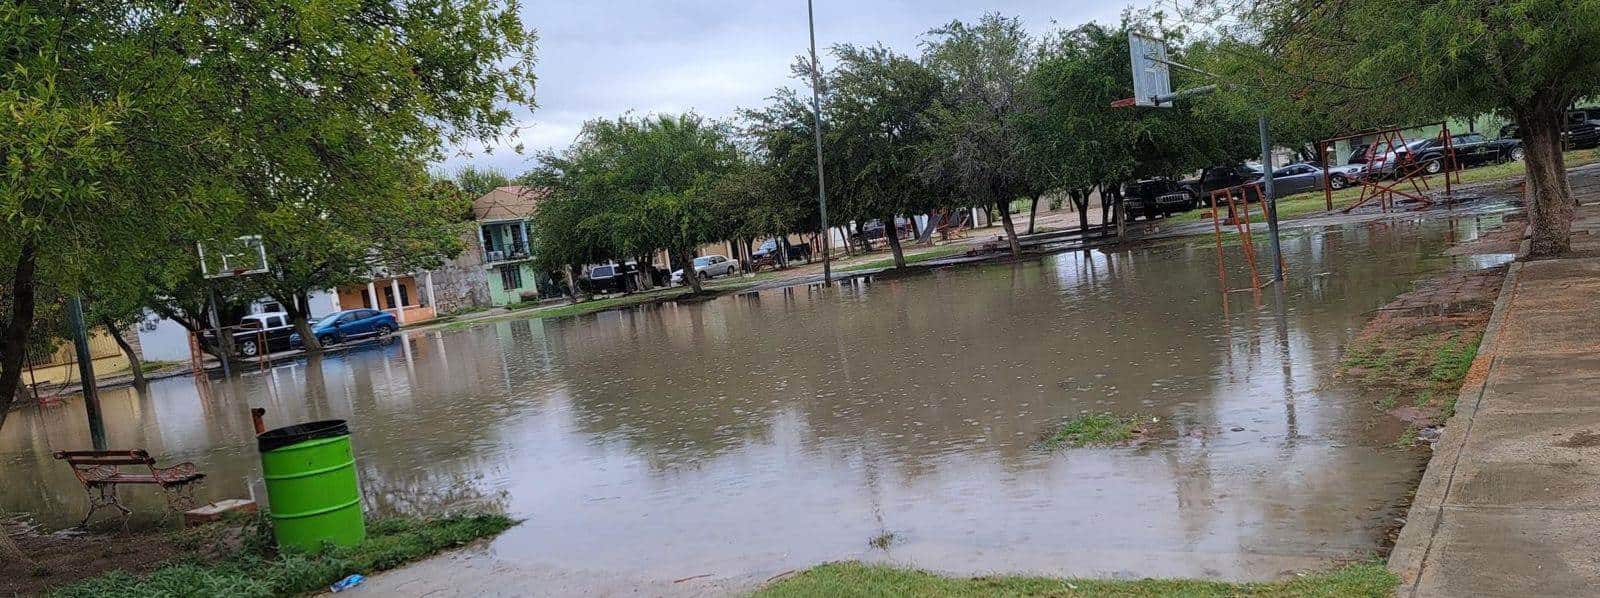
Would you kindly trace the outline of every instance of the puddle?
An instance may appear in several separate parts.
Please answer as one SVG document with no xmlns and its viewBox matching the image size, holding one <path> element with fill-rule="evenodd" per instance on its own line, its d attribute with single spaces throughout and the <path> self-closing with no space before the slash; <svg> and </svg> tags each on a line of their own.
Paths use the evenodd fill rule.
<svg viewBox="0 0 1600 598">
<path fill-rule="evenodd" d="M 1372 405 L 1327 383 L 1342 347 L 1373 311 L 1427 274 L 1459 264 L 1490 265 L 1494 258 L 1444 256 L 1446 242 L 1471 238 L 1500 220 L 1484 216 L 1455 221 L 1381 222 L 1285 232 L 1290 279 L 1284 313 L 1236 292 L 1223 312 L 1211 239 L 1120 253 L 1072 252 L 1015 264 L 947 269 L 885 281 L 866 280 L 831 292 L 802 287 L 549 321 L 506 321 L 459 330 L 406 334 L 380 347 L 201 385 L 188 377 L 158 381 L 145 394 L 110 390 L 103 399 L 111 444 L 196 463 L 210 475 L 202 494 L 227 498 L 261 493 L 248 407 L 264 406 L 273 425 L 332 418 L 351 419 L 368 510 L 425 513 L 462 506 L 503 510 L 526 520 L 492 544 L 493 557 L 514 565 L 625 572 L 633 579 L 772 574 L 825 561 L 890 553 L 895 561 L 953 573 L 1010 571 L 1065 575 L 1261 578 L 1373 552 L 1418 475 L 1421 455 L 1385 448 L 1389 439 L 1372 433 Z M 0 435 L 0 509 L 29 512 L 47 527 L 66 527 L 82 515 L 83 492 L 49 451 L 90 445 L 79 402 L 15 412 Z M 1095 411 L 1158 417 L 1171 432 L 1134 447 L 1035 450 L 1035 444 L 1065 418 Z M 156 494 L 135 487 L 123 493 L 147 523 L 160 508 Z M 1236 284 L 1246 278 L 1235 247 L 1228 260 Z"/>
</svg>

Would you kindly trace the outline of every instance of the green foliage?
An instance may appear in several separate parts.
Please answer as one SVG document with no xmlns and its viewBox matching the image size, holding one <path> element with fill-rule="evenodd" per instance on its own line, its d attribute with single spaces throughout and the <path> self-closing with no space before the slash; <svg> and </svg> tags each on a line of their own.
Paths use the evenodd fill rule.
<svg viewBox="0 0 1600 598">
<path fill-rule="evenodd" d="M 699 245 L 722 239 L 738 228 L 738 219 L 720 213 L 717 186 L 722 177 L 739 168 L 739 157 L 724 126 L 690 113 L 637 118 L 597 119 L 586 124 L 578 142 L 564 152 L 540 155 L 540 165 L 524 177 L 525 182 L 550 190 L 535 211 L 532 236 L 536 254 L 551 268 L 647 255 L 664 248 L 670 252 L 676 266 L 692 273 L 687 261 Z M 691 274 L 684 279 L 699 293 L 699 280 Z"/>
<path fill-rule="evenodd" d="M 924 174 L 934 186 L 948 188 L 986 206 L 1004 205 L 1014 199 L 1044 191 L 1031 170 L 1025 132 L 1033 106 L 1027 92 L 1028 76 L 1036 58 L 1035 44 L 1018 19 L 990 13 L 971 26 L 958 20 L 928 32 L 923 62 L 945 82 L 945 92 L 939 100 L 925 112 L 931 133 L 929 141 L 923 144 Z M 1014 255 L 1018 249 L 1009 212 L 1001 211 Z"/>
<path fill-rule="evenodd" d="M 826 113 L 829 126 L 826 147 L 840 158 L 844 177 L 835 184 L 838 212 L 842 217 L 861 220 L 924 212 L 949 205 L 947 198 L 923 176 L 922 152 L 935 134 L 924 114 L 942 99 L 943 83 L 933 70 L 883 46 L 859 47 L 846 44 L 832 49 L 839 62 L 829 74 L 827 86 L 833 98 Z"/>
<path fill-rule="evenodd" d="M 0 285 L 5 289 L 0 374 L 0 423 L 20 373 L 20 354 L 36 319 L 54 306 L 31 304 L 79 293 L 103 303 L 100 314 L 118 320 L 143 298 L 164 297 L 191 322 L 205 321 L 196 301 L 195 243 L 219 246 L 242 234 L 263 234 L 279 268 L 267 289 L 288 306 L 308 289 L 332 287 L 356 271 L 375 267 L 403 270 L 452 252 L 437 214 L 446 203 L 424 179 L 424 164 L 439 157 L 444 142 L 491 141 L 511 125 L 510 105 L 531 105 L 534 34 L 523 27 L 512 0 L 427 0 L 356 2 L 196 2 L 46 3 L 0 0 L 0 169 Z"/>
<path fill-rule="evenodd" d="M 1041 43 L 1040 58 L 1027 88 L 1042 109 L 1032 113 L 1025 131 L 1029 145 L 1038 163 L 1036 175 L 1047 180 L 1052 188 L 1082 188 L 1156 176 L 1175 177 L 1210 166 L 1235 163 L 1256 154 L 1255 114 L 1214 95 L 1187 99 L 1168 109 L 1112 108 L 1111 102 L 1133 96 L 1127 37 L 1129 29 L 1144 29 L 1144 24 L 1125 20 L 1119 28 L 1092 23 L 1055 34 Z M 1183 45 L 1180 31 L 1166 31 L 1163 36 L 1176 47 L 1172 59 L 1188 61 L 1191 50 Z M 1179 89 L 1212 83 L 1174 68 L 1174 87 Z"/>
<path fill-rule="evenodd" d="M 468 198 L 474 199 L 482 196 L 499 187 L 511 185 L 511 181 L 509 177 L 499 170 L 491 168 L 481 168 L 468 165 L 458 170 L 453 177 L 453 181 Z"/>
<path fill-rule="evenodd" d="M 888 596 L 955 597 L 1005 597 L 1180 596 L 1196 598 L 1253 596 L 1268 597 L 1325 598 L 1384 597 L 1392 595 L 1400 580 L 1380 562 L 1352 564 L 1331 571 L 1293 576 L 1282 581 L 1246 583 L 1193 580 L 1149 579 L 1133 580 L 1065 579 L 999 575 L 974 578 L 950 578 L 925 571 L 841 561 L 815 567 L 761 589 L 755 596 L 766 598 Z"/>
<path fill-rule="evenodd" d="M 1515 121 L 1525 144 L 1532 230 L 1531 256 L 1557 255 L 1569 250 L 1572 201 L 1561 160 L 1563 111 L 1578 100 L 1600 94 L 1600 47 L 1592 42 L 1600 33 L 1600 4 L 1588 1 L 1532 0 L 1461 0 L 1441 3 L 1427 0 L 1324 2 L 1317 0 L 1255 0 L 1239 3 L 1207 0 L 1201 4 L 1218 8 L 1233 25 L 1220 47 L 1231 58 L 1218 63 L 1224 77 L 1287 100 L 1274 102 L 1279 111 L 1325 114 L 1349 131 L 1367 125 L 1412 125 L 1449 116 L 1470 116 L 1492 111 Z"/>
<path fill-rule="evenodd" d="M 1066 447 L 1074 448 L 1095 445 L 1112 445 L 1132 440 L 1141 433 L 1141 418 L 1133 416 L 1116 416 L 1108 413 L 1078 415 L 1063 423 L 1049 436 L 1040 443 L 1041 448 L 1048 450 Z"/>
<path fill-rule="evenodd" d="M 398 518 L 375 521 L 368 526 L 368 540 L 355 547 L 330 547 L 318 552 L 275 554 L 262 542 L 247 542 L 242 552 L 217 562 L 186 562 L 169 565 L 144 576 L 135 576 L 118 571 L 60 588 L 52 594 L 61 598 L 202 596 L 211 597 L 259 597 L 303 594 L 320 591 L 351 573 L 370 574 L 390 569 L 475 540 L 496 535 L 514 525 L 514 521 L 499 515 L 464 515 L 431 520 Z"/>
</svg>

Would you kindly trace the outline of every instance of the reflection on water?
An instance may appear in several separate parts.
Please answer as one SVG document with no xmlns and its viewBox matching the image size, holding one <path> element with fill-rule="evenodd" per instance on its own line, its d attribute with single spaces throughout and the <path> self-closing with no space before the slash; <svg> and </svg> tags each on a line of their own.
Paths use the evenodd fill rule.
<svg viewBox="0 0 1600 598">
<path fill-rule="evenodd" d="M 1005 570 L 1063 574 L 1262 577 L 1372 551 L 1417 474 L 1421 456 L 1384 448 L 1368 405 L 1327 382 L 1340 348 L 1372 311 L 1424 273 L 1452 266 L 1439 252 L 1447 239 L 1464 240 L 1498 219 L 1381 223 L 1289 232 L 1284 240 L 1291 276 L 1284 313 L 1237 293 L 1223 312 L 1209 237 L 1187 245 L 1123 252 L 1073 252 L 1016 264 L 952 269 L 896 280 L 869 281 L 831 291 L 801 287 L 731 297 L 693 306 L 668 305 L 550 321 L 504 321 L 457 331 L 409 333 L 385 345 L 205 384 L 181 377 L 154 383 L 148 392 L 106 391 L 104 400 L 111 445 L 146 448 L 164 460 L 193 460 L 211 475 L 203 493 L 216 498 L 261 493 L 248 407 L 264 406 L 273 425 L 331 418 L 350 418 L 369 510 L 426 513 L 461 506 L 502 509 L 526 520 L 494 543 L 496 557 L 513 562 L 660 576 L 773 572 L 840 558 L 885 558 L 953 572 Z M 52 526 L 70 525 L 82 513 L 82 491 L 49 451 L 89 446 L 80 403 L 16 412 L 0 434 L 0 509 L 28 511 Z M 1088 411 L 1135 413 L 1161 419 L 1173 433 L 1141 447 L 1040 452 L 1033 444 L 1062 418 Z M 135 487 L 126 493 L 147 517 L 160 508 L 155 494 Z M 868 539 L 887 530 L 897 539 L 887 553 L 868 546 Z"/>
</svg>

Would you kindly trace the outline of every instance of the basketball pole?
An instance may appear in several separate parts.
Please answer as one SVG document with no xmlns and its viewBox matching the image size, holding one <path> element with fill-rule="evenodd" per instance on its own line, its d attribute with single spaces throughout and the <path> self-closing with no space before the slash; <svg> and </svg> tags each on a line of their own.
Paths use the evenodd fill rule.
<svg viewBox="0 0 1600 598">
<path fill-rule="evenodd" d="M 69 297 L 67 305 L 67 317 L 73 338 L 73 342 L 77 358 L 82 390 L 93 450 L 101 451 L 108 450 L 104 423 L 97 391 L 97 382 L 93 367 L 93 358 L 89 348 L 81 298 L 80 294 L 74 293 Z"/>
</svg>

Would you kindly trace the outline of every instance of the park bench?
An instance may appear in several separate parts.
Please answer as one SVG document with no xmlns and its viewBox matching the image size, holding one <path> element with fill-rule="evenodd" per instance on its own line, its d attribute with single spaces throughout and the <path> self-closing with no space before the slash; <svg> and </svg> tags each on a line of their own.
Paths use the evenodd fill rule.
<svg viewBox="0 0 1600 598">
<path fill-rule="evenodd" d="M 103 507 L 114 506 L 126 516 L 132 512 L 121 504 L 118 495 L 118 487 L 125 484 L 152 485 L 159 487 L 170 509 L 181 512 L 194 508 L 193 490 L 205 476 L 193 463 L 186 462 L 167 467 L 157 467 L 155 460 L 143 449 L 128 450 L 86 451 L 54 451 L 54 459 L 66 461 L 88 495 L 89 509 L 79 526 L 85 525 L 96 511 Z"/>
</svg>

